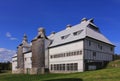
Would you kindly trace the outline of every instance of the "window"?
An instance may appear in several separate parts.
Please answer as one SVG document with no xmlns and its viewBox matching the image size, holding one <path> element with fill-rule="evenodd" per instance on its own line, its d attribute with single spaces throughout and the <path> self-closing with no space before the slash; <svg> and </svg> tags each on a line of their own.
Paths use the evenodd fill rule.
<svg viewBox="0 0 120 81">
<path fill-rule="evenodd" d="M 74 53 L 75 56 L 76 54 L 76 52 L 72 52 Z"/>
<path fill-rule="evenodd" d="M 68 52 L 66 56 L 69 56 L 69 54 Z"/>
<path fill-rule="evenodd" d="M 63 57 L 67 56 L 66 55 L 66 53 L 63 53 Z"/>
<path fill-rule="evenodd" d="M 102 49 L 102 45 L 98 44 L 98 47 L 101 51 Z"/>
<path fill-rule="evenodd" d="M 77 51 L 77 55 L 79 55 L 79 51 Z"/>
<path fill-rule="evenodd" d="M 53 70 L 53 65 L 51 63 L 51 70 Z"/>
<path fill-rule="evenodd" d="M 111 46 L 110 50 L 113 51 L 113 48 Z"/>
<path fill-rule="evenodd" d="M 71 70 L 70 69 L 70 64 L 67 64 L 67 71 Z"/>
<path fill-rule="evenodd" d="M 55 55 L 50 55 L 50 57 L 51 59 L 56 58 L 67 57 L 72 56 L 81 55 L 82 54 L 82 50 L 78 50 L 69 52 L 54 54 Z"/>
<path fill-rule="evenodd" d="M 68 36 L 71 34 L 67 34 L 69 35 L 61 36 L 61 39 L 65 39 L 69 37 Z"/>
<path fill-rule="evenodd" d="M 93 52 L 93 56 L 96 57 L 96 52 Z"/>
<path fill-rule="evenodd" d="M 74 65 L 74 70 L 78 70 L 78 65 L 79 64 L 75 63 L 74 63 L 73 67 Z"/>
<path fill-rule="evenodd" d="M 100 46 L 101 51 L 102 50 L 102 46 Z"/>
<path fill-rule="evenodd" d="M 52 54 L 50 57 L 51 58 L 53 58 Z"/>
<path fill-rule="evenodd" d="M 73 71 L 73 63 L 70 63 L 70 70 Z"/>
<path fill-rule="evenodd" d="M 78 63 L 68 63 L 66 64 L 51 64 L 51 70 L 54 71 L 77 71 L 78 69 Z"/>
<path fill-rule="evenodd" d="M 28 58 L 24 58 L 25 62 L 27 59 Z"/>
<path fill-rule="evenodd" d="M 88 45 L 91 46 L 91 41 L 88 41 Z"/>
<path fill-rule="evenodd" d="M 32 57 L 30 57 L 30 60 L 32 60 Z"/>
<path fill-rule="evenodd" d="M 65 64 L 63 64 L 63 70 L 65 70 Z"/>
<path fill-rule="evenodd" d="M 96 58 L 96 52 L 93 52 L 93 60 L 97 59 Z"/>
<path fill-rule="evenodd" d="M 57 66 L 58 65 L 54 64 L 54 70 L 57 70 Z"/>
<path fill-rule="evenodd" d="M 60 67 L 59 66 L 61 65 L 57 64 L 57 69 L 55 70 L 59 70 Z"/>
<path fill-rule="evenodd" d="M 98 44 L 98 48 L 100 48 L 100 44 Z"/>
<path fill-rule="evenodd" d="M 60 64 L 60 70 L 62 70 L 62 64 Z"/>
<path fill-rule="evenodd" d="M 82 53 L 82 49 L 80 52 L 80 56 Z"/>
<path fill-rule="evenodd" d="M 75 36 L 80 34 L 83 30 L 81 30 L 74 32 L 73 35 Z"/>
</svg>

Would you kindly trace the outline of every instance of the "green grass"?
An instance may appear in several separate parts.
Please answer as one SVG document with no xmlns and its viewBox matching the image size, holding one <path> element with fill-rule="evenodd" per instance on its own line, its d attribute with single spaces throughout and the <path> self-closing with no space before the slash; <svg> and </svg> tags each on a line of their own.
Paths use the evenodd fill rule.
<svg viewBox="0 0 120 81">
<path fill-rule="evenodd" d="M 52 74 L 36 75 L 32 75 L 18 74 L 4 73 L 0 74 L 0 81 L 120 81 L 120 68 L 108 68 L 110 69 L 105 69 L 93 71 L 87 71 L 82 73 L 78 73 L 62 74 Z"/>
<path fill-rule="evenodd" d="M 107 68 L 120 68 L 120 60 L 116 60 L 111 62 L 107 65 Z"/>
<path fill-rule="evenodd" d="M 61 74 L 52 74 L 36 75 L 20 74 L 11 74 L 10 72 L 6 73 L 0 73 L 0 81 L 120 81 L 120 67 L 119 69 L 120 61 L 118 60 L 116 61 L 110 62 L 108 65 L 106 69 L 97 70 L 93 71 L 89 71 L 77 73 Z"/>
</svg>

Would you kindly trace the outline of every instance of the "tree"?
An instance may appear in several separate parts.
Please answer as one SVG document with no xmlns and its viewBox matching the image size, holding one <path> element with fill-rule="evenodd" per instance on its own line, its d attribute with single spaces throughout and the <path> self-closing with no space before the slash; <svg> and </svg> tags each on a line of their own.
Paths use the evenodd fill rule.
<svg viewBox="0 0 120 81">
<path fill-rule="evenodd" d="M 120 60 L 120 54 L 114 54 L 113 57 L 114 60 Z"/>
</svg>

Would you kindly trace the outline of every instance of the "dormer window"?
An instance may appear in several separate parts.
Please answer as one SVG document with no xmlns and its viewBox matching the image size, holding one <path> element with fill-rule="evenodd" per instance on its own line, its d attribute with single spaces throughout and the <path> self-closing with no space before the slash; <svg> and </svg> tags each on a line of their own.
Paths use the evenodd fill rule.
<svg viewBox="0 0 120 81">
<path fill-rule="evenodd" d="M 71 34 L 66 34 L 68 35 L 61 36 L 61 39 L 65 39 L 69 37 L 68 36 Z"/>
<path fill-rule="evenodd" d="M 97 32 L 100 32 L 98 27 L 96 27 L 92 24 L 89 24 L 88 27 Z"/>
<path fill-rule="evenodd" d="M 74 36 L 79 35 L 83 30 L 84 29 L 77 31 L 73 33 Z"/>
</svg>

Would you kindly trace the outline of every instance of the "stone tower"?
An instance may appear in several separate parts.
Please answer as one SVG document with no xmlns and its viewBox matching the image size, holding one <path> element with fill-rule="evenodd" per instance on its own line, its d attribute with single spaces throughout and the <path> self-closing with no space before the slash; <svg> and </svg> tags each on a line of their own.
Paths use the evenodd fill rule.
<svg viewBox="0 0 120 81">
<path fill-rule="evenodd" d="M 24 68 L 23 70 L 24 66 L 24 56 L 22 52 L 23 51 L 22 46 L 22 45 L 21 43 L 18 47 L 17 54 L 17 63 L 18 73 L 24 73 Z"/>
<path fill-rule="evenodd" d="M 30 49 L 30 45 L 28 43 L 27 36 L 24 34 L 23 40 L 21 44 L 17 47 L 18 51 L 17 49 L 17 63 L 18 63 L 17 67 L 18 69 L 18 73 L 24 73 L 24 52 L 26 52 Z"/>
<path fill-rule="evenodd" d="M 43 28 L 39 28 L 38 30 L 38 34 L 35 38 L 35 39 L 32 40 L 32 74 L 44 74 L 45 70 L 45 41 L 47 38 L 45 34 L 45 30 Z"/>
</svg>

